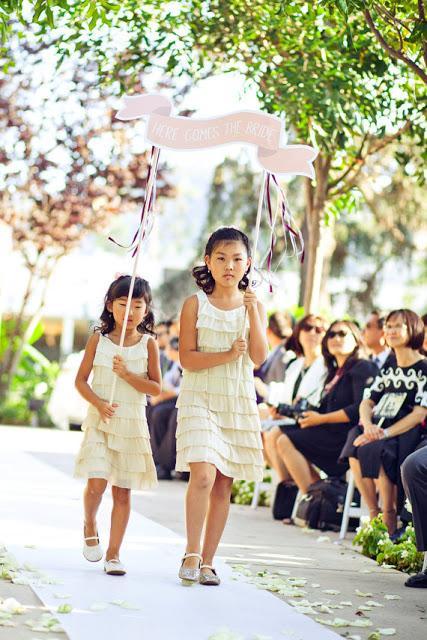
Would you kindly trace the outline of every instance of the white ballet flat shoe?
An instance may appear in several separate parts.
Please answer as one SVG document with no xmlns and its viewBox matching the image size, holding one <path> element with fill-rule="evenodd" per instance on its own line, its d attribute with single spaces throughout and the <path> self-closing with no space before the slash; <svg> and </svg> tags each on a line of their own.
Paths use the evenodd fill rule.
<svg viewBox="0 0 427 640">
<path fill-rule="evenodd" d="M 83 548 L 83 555 L 85 559 L 91 562 L 97 562 L 101 560 L 103 556 L 103 551 L 99 543 L 99 537 L 97 534 L 96 536 L 84 537 Z M 90 547 L 87 543 L 88 540 L 97 540 L 98 544 L 91 546 Z"/>
<path fill-rule="evenodd" d="M 116 558 L 112 558 L 114 559 L 104 561 L 104 570 L 107 575 L 114 575 L 121 576 L 126 574 L 126 570 L 120 560 Z"/>
</svg>

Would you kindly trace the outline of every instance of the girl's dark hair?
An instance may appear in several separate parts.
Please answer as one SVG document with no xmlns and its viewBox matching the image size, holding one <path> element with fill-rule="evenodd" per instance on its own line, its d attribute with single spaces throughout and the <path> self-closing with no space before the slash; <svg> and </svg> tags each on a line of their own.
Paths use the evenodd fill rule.
<svg viewBox="0 0 427 640">
<path fill-rule="evenodd" d="M 391 318 L 398 316 L 401 317 L 407 328 L 408 334 L 408 341 L 406 346 L 416 351 L 422 350 L 424 338 L 424 324 L 423 319 L 418 316 L 414 311 L 407 309 L 398 309 L 390 312 L 385 319 L 386 324 Z"/>
<path fill-rule="evenodd" d="M 358 360 L 366 356 L 365 350 L 362 339 L 362 334 L 360 329 L 355 322 L 348 320 L 339 320 L 333 321 L 327 330 L 322 340 L 322 352 L 328 373 L 327 374 L 326 383 L 330 382 L 334 377 L 337 370 L 337 365 L 335 357 L 329 352 L 328 345 L 329 333 L 336 324 L 344 324 L 351 332 L 356 342 L 353 352 L 348 356 L 343 368 L 343 373 L 351 369 Z"/>
<path fill-rule="evenodd" d="M 110 333 L 115 327 L 115 323 L 113 313 L 108 310 L 107 304 L 119 298 L 128 296 L 132 277 L 127 275 L 119 277 L 114 281 L 110 285 L 104 299 L 104 307 L 100 317 L 101 322 L 99 326 L 95 327 L 95 331 L 99 331 L 103 335 Z M 137 327 L 138 332 L 143 334 L 147 333 L 155 337 L 154 324 L 155 324 L 154 315 L 152 309 L 152 297 L 150 285 L 146 280 L 136 276 L 133 290 L 132 299 L 139 298 L 143 298 L 146 304 L 146 314 L 141 322 Z"/>
<path fill-rule="evenodd" d="M 325 320 L 320 316 L 313 314 L 306 314 L 302 319 L 298 321 L 293 330 L 292 334 L 287 341 L 285 346 L 287 350 L 291 350 L 295 352 L 297 356 L 303 356 L 304 352 L 299 338 L 301 332 L 306 326 L 311 321 L 320 321 L 324 327 L 325 325 Z"/>
<path fill-rule="evenodd" d="M 242 243 L 245 247 L 248 257 L 250 257 L 250 246 L 248 237 L 241 231 L 234 227 L 221 227 L 211 234 L 207 242 L 204 255 L 211 256 L 218 243 L 237 241 Z M 211 294 L 215 286 L 215 281 L 205 263 L 203 266 L 197 266 L 192 269 L 192 274 L 196 281 L 197 286 L 203 290 L 207 294 Z M 238 286 L 240 290 L 246 290 L 249 284 L 248 276 L 249 268 L 248 269 Z"/>
</svg>

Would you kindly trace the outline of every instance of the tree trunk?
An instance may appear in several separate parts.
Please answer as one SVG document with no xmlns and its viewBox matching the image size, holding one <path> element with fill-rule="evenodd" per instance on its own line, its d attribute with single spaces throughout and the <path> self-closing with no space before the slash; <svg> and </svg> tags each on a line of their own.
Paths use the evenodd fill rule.
<svg viewBox="0 0 427 640">
<path fill-rule="evenodd" d="M 314 187 L 309 179 L 305 179 L 306 215 L 308 231 L 307 264 L 305 287 L 303 296 L 305 313 L 319 313 L 323 267 L 325 255 L 325 244 L 328 234 L 322 226 L 323 214 L 327 196 L 327 189 L 331 158 L 329 157 L 324 158 L 319 154 L 315 161 L 316 182 Z"/>
</svg>

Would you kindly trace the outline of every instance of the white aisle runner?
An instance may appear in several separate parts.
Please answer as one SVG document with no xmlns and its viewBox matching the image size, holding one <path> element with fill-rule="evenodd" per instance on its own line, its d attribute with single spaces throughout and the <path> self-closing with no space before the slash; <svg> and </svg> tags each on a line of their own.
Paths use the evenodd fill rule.
<svg viewBox="0 0 427 640">
<path fill-rule="evenodd" d="M 102 563 L 88 563 L 81 554 L 82 510 L 81 498 L 82 484 L 27 454 L 15 452 L 9 457 L 3 456 L 0 465 L 0 539 L 20 563 L 29 563 L 62 583 L 33 588 L 41 600 L 54 612 L 60 604 L 68 602 L 74 607 L 71 613 L 57 616 L 71 640 L 208 640 L 209 636 L 225 628 L 246 640 L 262 636 L 274 640 L 337 640 L 339 636 L 314 622 L 274 596 L 249 584 L 231 579 L 231 569 L 223 563 L 218 568 L 224 583 L 218 588 L 197 586 L 183 588 L 176 576 L 184 541 L 166 528 L 132 511 L 121 557 L 129 571 L 125 577 L 112 577 L 104 575 Z M 109 496 L 103 502 L 98 520 L 101 542 L 106 543 L 111 505 Z M 125 600 L 139 609 L 133 611 L 110 603 L 102 612 L 89 609 L 95 602 L 109 603 L 114 600 Z M 70 595 L 69 599 L 56 599 L 57 593 Z M 27 549 L 25 545 L 36 545 Z"/>
</svg>

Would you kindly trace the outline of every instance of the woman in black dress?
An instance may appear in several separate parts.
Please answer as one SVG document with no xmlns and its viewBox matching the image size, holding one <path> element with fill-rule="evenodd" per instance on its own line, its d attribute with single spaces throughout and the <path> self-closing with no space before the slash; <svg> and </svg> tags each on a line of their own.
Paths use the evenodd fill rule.
<svg viewBox="0 0 427 640">
<path fill-rule="evenodd" d="M 387 317 L 385 324 L 385 334 L 388 345 L 393 348 L 396 356 L 397 364 L 380 372 L 371 387 L 366 392 L 360 407 L 360 425 L 351 430 L 341 455 L 341 460 L 348 458 L 357 486 L 368 506 L 371 518 L 376 516 L 380 510 L 378 504 L 374 479 L 378 479 L 378 486 L 382 504 L 383 517 L 390 534 L 394 533 L 397 519 L 395 514 L 402 508 L 404 495 L 400 475 L 400 467 L 408 455 L 415 450 L 422 436 L 422 423 L 427 413 L 427 360 L 420 352 L 423 343 L 424 333 L 423 323 L 417 314 L 407 309 L 402 309 L 391 312 Z"/>
<path fill-rule="evenodd" d="M 332 323 L 322 341 L 322 351 L 328 372 L 320 404 L 317 410 L 304 412 L 296 426 L 282 427 L 283 434 L 277 440 L 277 448 L 285 465 L 301 492 L 306 493 L 312 481 L 313 473 L 312 464 L 330 476 L 342 476 L 349 466 L 346 462 L 338 462 L 338 458 L 347 437 L 350 427 L 358 423 L 359 415 L 359 406 L 365 387 L 370 385 L 379 369 L 371 361 L 362 358 L 363 350 L 360 331 L 354 323 L 346 320 L 339 320 Z"/>
</svg>

